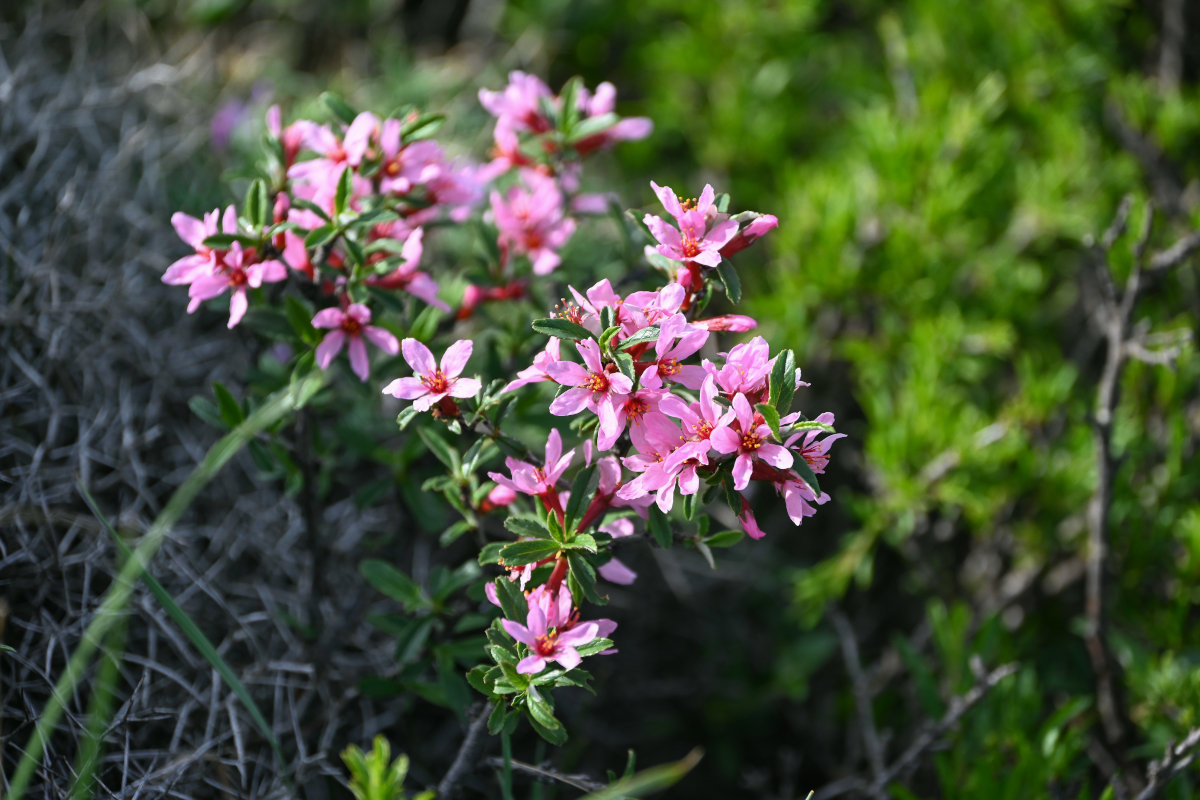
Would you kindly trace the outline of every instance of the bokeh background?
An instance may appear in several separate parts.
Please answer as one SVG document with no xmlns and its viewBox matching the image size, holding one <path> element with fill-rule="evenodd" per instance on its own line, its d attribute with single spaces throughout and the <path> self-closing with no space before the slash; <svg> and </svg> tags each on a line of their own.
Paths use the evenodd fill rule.
<svg viewBox="0 0 1200 800">
<path fill-rule="evenodd" d="M 215 435 L 187 406 L 214 379 L 244 384 L 255 359 L 248 336 L 226 333 L 218 315 L 189 317 L 158 275 L 181 252 L 168 217 L 232 202 L 227 185 L 257 143 L 266 106 L 280 102 L 292 117 L 317 114 L 322 90 L 383 112 L 410 101 L 450 115 L 442 134 L 456 152 L 484 158 L 492 129 L 475 96 L 521 68 L 557 87 L 573 75 L 618 86 L 618 112 L 654 118 L 654 136 L 619 148 L 592 173 L 631 207 L 650 207 L 648 181 L 731 192 L 734 206 L 778 215 L 779 230 L 737 259 L 749 312 L 773 345 L 793 347 L 808 382 L 798 407 L 834 411 L 844 438 L 822 483 L 834 500 L 796 530 L 767 497 L 759 512 L 768 538 L 722 552 L 716 574 L 693 552 L 631 551 L 639 582 L 612 594 L 621 652 L 596 666 L 598 693 L 560 700 L 572 740 L 558 753 L 518 736 L 516 756 L 595 776 L 623 768 L 628 748 L 644 767 L 704 747 L 705 759 L 668 797 L 830 797 L 872 773 L 855 689 L 867 693 L 887 765 L 977 682 L 971 664 L 1019 666 L 915 762 L 887 797 L 1097 797 L 1200 725 L 1200 359 L 1193 344 L 1200 306 L 1196 258 L 1148 285 L 1133 318 L 1178 356 L 1163 366 L 1131 361 L 1121 376 L 1107 561 L 1108 632 L 1129 730 L 1118 748 L 1102 732 L 1084 620 L 1087 504 L 1098 484 L 1092 425 L 1106 344 L 1092 322 L 1099 292 L 1095 242 L 1131 196 L 1130 232 L 1113 246 L 1108 268 L 1122 282 L 1149 205 L 1157 212 L 1148 250 L 1158 253 L 1200 224 L 1200 9 L 1182 0 L 786 0 L 517 0 L 356 0 L 335 6 L 313 0 L 95 0 L 83 4 L 15 3 L 0 11 L 0 263 L 3 275 L 0 563 L 0 630 L 17 655 L 0 654 L 4 770 L 10 768 L 115 559 L 73 488 L 80 476 L 130 530 L 145 523 Z M 413 785 L 436 783 L 462 738 L 459 720 L 426 697 L 386 692 L 394 642 L 364 621 L 383 599 L 362 586 L 355 564 L 369 554 L 422 570 L 441 559 L 436 526 L 405 526 L 348 496 L 328 503 L 328 593 L 354 599 L 320 659 L 300 629 L 314 589 L 298 541 L 298 502 L 246 460 L 214 487 L 162 555 L 155 571 L 245 676 L 277 726 L 306 797 L 339 796 L 337 750 L 381 732 L 414 759 Z M 98 794 L 286 795 L 264 743 L 147 595 L 133 611 L 108 770 Z M 63 794 L 82 721 L 69 717 L 41 779 L 48 797 Z M 581 243 L 566 255 L 576 286 L 606 275 Z M 524 796 L 576 797 L 573 788 L 521 784 Z M 1189 798 L 1200 778 L 1179 776 L 1163 796 Z M 495 795 L 485 770 L 467 788 L 477 796 Z"/>
</svg>

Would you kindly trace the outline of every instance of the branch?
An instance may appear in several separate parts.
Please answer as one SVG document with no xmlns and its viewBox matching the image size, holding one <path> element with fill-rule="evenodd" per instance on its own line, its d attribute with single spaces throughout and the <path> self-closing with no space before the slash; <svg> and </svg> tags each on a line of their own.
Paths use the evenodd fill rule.
<svg viewBox="0 0 1200 800">
<path fill-rule="evenodd" d="M 844 660 L 852 684 L 855 702 L 872 778 L 877 780 L 884 772 L 884 754 L 873 715 L 872 699 L 868 690 L 860 659 L 857 644 L 851 624 L 842 612 L 836 608 L 831 611 L 831 619 L 840 641 Z"/>
<path fill-rule="evenodd" d="M 594 780 L 586 775 L 562 773 L 552 769 L 522 762 L 515 759 L 510 759 L 507 764 L 515 770 L 545 782 L 560 782 L 584 791 L 593 792 L 606 788 L 607 785 Z M 502 770 L 506 766 L 503 758 L 493 756 L 484 760 L 484 765 Z"/>
<path fill-rule="evenodd" d="M 463 741 L 450 767 L 438 785 L 436 794 L 439 800 L 451 800 L 457 793 L 461 781 L 476 765 L 477 759 L 488 741 L 485 735 L 491 711 L 490 704 L 482 703 L 478 711 L 470 723 Z"/>
<path fill-rule="evenodd" d="M 1019 665 L 1014 662 L 997 668 L 979 677 L 975 685 L 966 693 L 951 700 L 949 709 L 938 722 L 924 726 L 908 749 L 873 782 L 871 789 L 881 794 L 889 783 L 916 765 L 916 760 L 944 734 L 957 725 L 964 714 L 981 701 L 986 694 L 1004 679 L 1017 672 Z"/>
<path fill-rule="evenodd" d="M 1135 800 L 1149 800 L 1157 795 L 1171 779 L 1190 766 L 1200 755 L 1200 728 L 1193 728 L 1179 745 L 1169 744 L 1163 759 L 1151 763 L 1148 769 L 1146 787 L 1136 796 Z"/>
<path fill-rule="evenodd" d="M 915 767 L 919 758 L 937 742 L 939 738 L 957 725 L 961 718 L 997 685 L 1018 670 L 1019 664 L 1011 663 L 997 668 L 986 674 L 980 674 L 974 686 L 964 694 L 951 699 L 947 712 L 936 722 L 926 721 L 918 731 L 914 741 L 895 762 L 885 768 L 869 783 L 857 777 L 846 778 L 827 785 L 814 794 L 814 800 L 823 800 L 853 791 L 868 793 L 877 797 L 887 797 L 886 786 Z"/>
<path fill-rule="evenodd" d="M 1154 255 L 1149 261 L 1147 268 L 1147 274 L 1155 277 L 1180 264 L 1200 248 L 1200 231 L 1195 231 L 1179 240 L 1169 248 Z"/>
</svg>

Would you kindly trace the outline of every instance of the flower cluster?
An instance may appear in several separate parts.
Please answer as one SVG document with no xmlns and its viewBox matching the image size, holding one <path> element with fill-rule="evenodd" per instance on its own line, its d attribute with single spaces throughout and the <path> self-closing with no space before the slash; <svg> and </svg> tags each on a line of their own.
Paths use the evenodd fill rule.
<svg viewBox="0 0 1200 800">
<path fill-rule="evenodd" d="M 603 602 L 596 580 L 630 585 L 638 575 L 613 552 L 642 537 L 668 548 L 678 537 L 712 558 L 706 543 L 741 538 L 737 530 L 708 535 L 704 505 L 723 498 L 750 538 L 763 537 L 750 501 L 776 493 L 796 526 L 830 498 L 818 485 L 836 439 L 831 412 L 809 419 L 791 409 L 802 381 L 790 350 L 773 352 L 762 336 L 723 347 L 720 333 L 755 331 L 758 323 L 746 314 L 705 314 L 717 290 L 737 304 L 741 288 L 730 258 L 778 226 L 773 215 L 729 211 L 729 198 L 708 185 L 690 200 L 655 182 L 649 184 L 666 214 L 633 215 L 646 228 L 645 260 L 664 277 L 657 287 L 622 293 L 606 278 L 571 294 L 531 328 L 550 337 L 531 359 L 492 348 L 481 361 L 512 367 L 489 382 L 466 372 L 476 346 L 492 337 L 460 338 L 485 302 L 519 309 L 541 293 L 538 282 L 564 264 L 563 249 L 589 214 L 606 211 L 613 199 L 582 191 L 582 160 L 596 151 L 650 134 L 649 119 L 617 117 L 611 83 L 590 92 L 575 78 L 556 95 L 537 77 L 513 71 L 505 89 L 479 92 L 480 104 L 496 118 L 491 161 L 482 165 L 452 160 L 432 137 L 442 118 L 407 110 L 390 117 L 355 112 L 330 98 L 337 124 L 299 120 L 285 126 L 277 107 L 267 113 L 270 154 L 263 177 L 252 182 L 241 209 L 214 210 L 199 220 L 178 212 L 171 221 L 191 252 L 168 267 L 164 282 L 189 286 L 189 311 L 229 290 L 231 328 L 242 320 L 252 299 L 280 300 L 285 313 L 269 308 L 249 320 L 281 323 L 305 349 L 295 361 L 293 380 L 307 370 L 328 370 L 344 350 L 352 372 L 364 383 L 371 374 L 369 345 L 387 356 L 403 356 L 413 373 L 390 381 L 381 391 L 408 404 L 397 419 L 401 428 L 425 414 L 419 435 L 449 473 L 430 477 L 421 489 L 441 493 L 463 516 L 444 541 L 470 530 L 487 540 L 486 515 L 502 509 L 509 537 L 485 544 L 478 562 L 501 566 L 503 574 L 485 586 L 486 597 L 504 613 L 487 628 L 489 664 L 470 670 L 467 679 L 497 707 L 500 723 L 513 708 L 525 710 L 541 735 L 556 742 L 562 730 L 540 688 L 582 684 L 578 667 L 587 656 L 612 652 L 613 620 L 582 618 L 582 604 Z M 486 262 L 462 276 L 463 294 L 456 310 L 445 301 L 448 278 L 426 263 L 427 232 L 472 219 L 482 233 Z M 535 384 L 544 387 L 545 413 L 563 420 L 563 428 L 548 426 L 536 456 L 500 426 L 507 412 L 530 405 L 513 395 Z M 696 534 L 673 532 L 667 515 L 680 505 Z M 260 290 L 292 277 L 300 288 Z M 448 443 L 433 427 L 443 427 L 460 440 Z"/>
</svg>

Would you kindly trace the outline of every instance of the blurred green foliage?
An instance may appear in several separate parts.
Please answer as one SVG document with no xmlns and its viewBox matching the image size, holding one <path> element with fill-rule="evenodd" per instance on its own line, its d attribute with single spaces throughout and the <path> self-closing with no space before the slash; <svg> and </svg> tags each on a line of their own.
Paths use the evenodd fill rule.
<svg viewBox="0 0 1200 800">
<path fill-rule="evenodd" d="M 436 61 L 412 62 L 422 40 L 404 29 L 406 3 L 361 2 L 332 19 L 302 3 L 196 2 L 178 23 L 232 27 L 277 14 L 302 31 L 288 59 L 267 68 L 282 96 L 300 97 L 313 86 L 343 90 L 365 106 L 438 99 L 459 138 L 481 144 L 474 89 L 499 86 L 510 67 L 536 72 L 557 88 L 572 74 L 617 84 L 622 114 L 652 116 L 656 135 L 617 152 L 632 202 L 647 203 L 649 178 L 695 194 L 705 181 L 733 194 L 736 206 L 777 214 L 781 227 L 761 246 L 738 257 L 748 306 L 771 341 L 793 348 L 813 387 L 800 397 L 803 410 L 834 408 L 848 439 L 838 443 L 827 483 L 835 501 L 797 532 L 782 524 L 764 544 L 787 555 L 751 565 L 767 572 L 748 595 L 721 605 L 727 626 L 752 613 L 760 640 L 744 650 L 717 639 L 697 649 L 720 670 L 721 692 L 648 727 L 646 736 L 705 745 L 711 756 L 697 769 L 722 797 L 750 768 L 785 771 L 762 746 L 782 739 L 815 756 L 800 772 L 804 780 L 827 780 L 855 766 L 855 747 L 826 741 L 854 724 L 853 697 L 824 611 L 838 602 L 866 632 L 862 658 L 883 664 L 874 711 L 896 757 L 921 719 L 944 714 L 947 699 L 972 687 L 972 656 L 991 666 L 1016 660 L 1021 670 L 990 693 L 899 796 L 1098 796 L 1107 781 L 1087 749 L 1099 737 L 1092 672 L 1082 640 L 1085 507 L 1098 477 L 1090 423 L 1105 346 L 1089 320 L 1097 281 L 1084 241 L 1105 231 L 1124 195 L 1135 197 L 1130 230 L 1112 252 L 1114 278 L 1122 282 L 1148 204 L 1159 210 L 1150 250 L 1160 250 L 1200 223 L 1200 53 L 1185 50 L 1182 85 L 1166 89 L 1156 75 L 1160 9 L 1128 0 L 775 0 L 513 0 L 488 34 L 428 35 L 458 48 Z M 1200 721 L 1200 508 L 1200 357 L 1187 342 L 1170 368 L 1131 362 L 1123 375 L 1115 438 L 1119 456 L 1110 519 L 1111 632 L 1141 759 L 1152 757 Z M 1195 334 L 1200 301 L 1194 259 L 1149 288 L 1133 315 L 1153 331 Z M 1167 796 L 1190 797 L 1196 779 L 1173 782 Z M 776 704 L 781 696 L 796 713 L 781 722 Z"/>
<path fill-rule="evenodd" d="M 846 602 L 866 621 L 906 617 L 932 631 L 937 659 L 927 668 L 910 658 L 926 714 L 940 713 L 932 699 L 969 688 L 968 654 L 1023 664 L 1016 680 L 1000 685 L 937 759 L 935 796 L 1006 797 L 1052 789 L 1093 797 L 1103 784 L 1083 751 L 1095 728 L 1091 671 L 1080 636 L 1086 504 L 1097 483 L 1091 424 L 1104 345 L 1088 319 L 1095 280 L 1083 241 L 1106 230 L 1123 195 L 1136 197 L 1130 229 L 1136 233 L 1150 200 L 1160 208 L 1151 250 L 1166 247 L 1199 221 L 1194 179 L 1200 172 L 1200 103 L 1193 51 L 1180 89 L 1163 90 L 1154 73 L 1159 21 L 1145 6 L 1108 0 L 944 2 L 690 2 L 659 0 L 572 3 L 530 0 L 512 3 L 505 18 L 511 38 L 539 30 L 551 82 L 574 72 L 615 82 L 658 127 L 652 140 L 621 153 L 629 173 L 680 186 L 712 181 L 743 205 L 780 216 L 767 259 L 746 270 L 748 304 L 772 340 L 797 348 L 814 408 L 838 409 L 842 471 L 831 483 L 840 511 L 804 523 L 806 563 L 788 569 L 793 615 L 807 627 L 820 624 L 827 602 Z M 1112 635 L 1125 676 L 1129 707 L 1148 757 L 1197 723 L 1197 597 L 1200 400 L 1200 358 L 1188 344 L 1171 368 L 1133 363 L 1125 371 L 1115 437 L 1120 456 L 1111 518 Z M 1151 288 L 1133 314 L 1153 331 L 1194 333 L 1199 305 L 1195 260 Z M 781 642 L 774 674 L 803 695 L 814 672 L 839 666 L 827 634 L 817 628 L 813 645 Z M 883 727 L 911 725 L 913 707 L 887 692 L 875 702 Z M 1131 264 L 1132 233 L 1112 253 L 1118 283 Z M 1130 131 L 1152 154 L 1140 160 L 1128 145 Z M 876 654 L 896 631 L 876 635 Z"/>
</svg>

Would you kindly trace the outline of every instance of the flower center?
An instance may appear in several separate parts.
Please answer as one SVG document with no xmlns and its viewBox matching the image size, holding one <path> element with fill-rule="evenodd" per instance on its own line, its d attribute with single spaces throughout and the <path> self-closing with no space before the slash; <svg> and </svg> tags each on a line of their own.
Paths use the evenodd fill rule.
<svg viewBox="0 0 1200 800">
<path fill-rule="evenodd" d="M 742 434 L 741 447 L 743 451 L 753 451 L 759 449 L 762 443 L 762 437 L 753 432 Z"/>
<path fill-rule="evenodd" d="M 359 336 L 362 329 L 362 326 L 360 322 L 351 316 L 347 315 L 344 319 L 341 325 L 342 330 L 349 336 Z"/>
<path fill-rule="evenodd" d="M 551 313 L 551 317 L 564 319 L 577 324 L 582 324 L 584 313 L 580 307 L 574 303 L 560 297 L 560 304 L 556 304 L 553 311 Z"/>
<path fill-rule="evenodd" d="M 248 281 L 247 277 L 244 271 L 240 269 L 235 269 L 228 275 L 229 285 L 236 287 L 246 285 Z"/>
<path fill-rule="evenodd" d="M 557 633 L 557 629 L 551 629 L 544 635 L 535 637 L 535 648 L 538 654 L 544 657 L 553 655 L 556 647 Z"/>
<path fill-rule="evenodd" d="M 689 199 L 679 198 L 680 206 L 686 211 L 691 211 L 696 210 L 698 206 L 698 202 L 697 198 L 687 198 Z"/>
<path fill-rule="evenodd" d="M 708 439 L 710 436 L 714 426 L 709 420 L 701 419 L 694 425 L 692 429 L 695 435 L 700 439 Z"/>
<path fill-rule="evenodd" d="M 689 233 L 685 233 L 682 239 L 681 249 L 684 255 L 688 258 L 693 258 L 701 252 L 700 246 L 694 236 Z"/>
<path fill-rule="evenodd" d="M 681 367 L 677 359 L 672 357 L 660 361 L 658 372 L 660 376 L 668 377 L 676 375 L 680 373 Z"/>
<path fill-rule="evenodd" d="M 399 174 L 401 170 L 401 166 L 398 162 L 393 160 L 388 162 L 384 170 L 384 171 L 388 176 L 393 177 Z"/>
<path fill-rule="evenodd" d="M 441 370 L 437 369 L 431 375 L 420 376 L 420 381 L 431 393 L 436 394 L 445 393 L 449 388 L 449 381 Z"/>
<path fill-rule="evenodd" d="M 649 409 L 649 404 L 643 400 L 635 396 L 631 396 L 624 405 L 624 409 L 628 420 L 632 422 L 637 422 Z"/>
<path fill-rule="evenodd" d="M 607 377 L 604 373 L 591 373 L 588 379 L 581 386 L 595 392 L 605 392 L 609 387 L 609 381 Z"/>
</svg>

